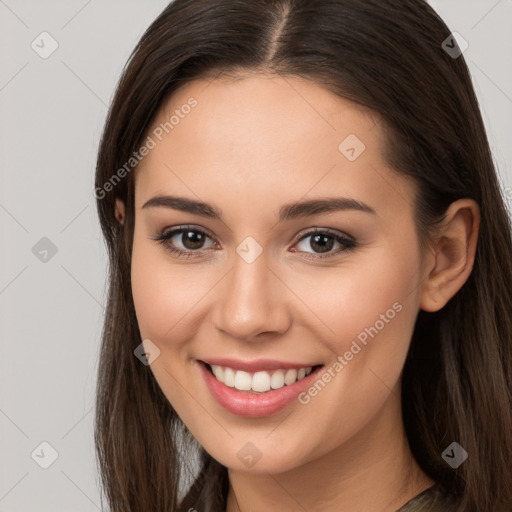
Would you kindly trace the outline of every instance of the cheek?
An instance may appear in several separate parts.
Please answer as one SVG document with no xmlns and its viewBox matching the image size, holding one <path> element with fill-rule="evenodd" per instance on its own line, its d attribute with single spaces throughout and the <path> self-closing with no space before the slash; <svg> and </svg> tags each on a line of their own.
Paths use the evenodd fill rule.
<svg viewBox="0 0 512 512">
<path fill-rule="evenodd" d="M 345 265 L 341 265 L 338 269 L 329 269 L 323 274 L 317 273 L 314 280 L 305 273 L 296 277 L 302 296 L 307 297 L 307 304 L 317 313 L 321 320 L 337 334 L 348 334 L 352 336 L 361 328 L 372 325 L 397 302 L 404 305 L 416 299 L 415 289 L 418 285 L 419 268 L 416 256 L 411 254 L 409 258 L 397 258 L 395 254 L 384 251 L 373 251 L 371 255 L 360 257 Z"/>
<path fill-rule="evenodd" d="M 401 248 L 393 249 L 393 243 L 379 248 L 374 248 L 359 256 L 338 269 L 329 269 L 324 275 L 318 274 L 313 282 L 304 276 L 298 281 L 302 296 L 307 297 L 307 304 L 323 323 L 319 330 L 326 335 L 322 336 L 323 344 L 332 352 L 334 361 L 339 355 L 343 357 L 347 366 L 346 376 L 368 384 L 368 368 L 372 369 L 386 382 L 393 386 L 400 373 L 409 345 L 418 311 L 419 255 L 414 247 L 406 251 Z"/>
<path fill-rule="evenodd" d="M 172 287 L 165 273 L 165 269 L 154 255 L 152 250 L 137 240 L 137 236 L 134 236 L 131 273 L 132 294 L 139 327 L 142 338 L 148 338 L 153 339 L 157 338 L 156 334 L 172 328 L 175 309 L 171 307 Z"/>
<path fill-rule="evenodd" d="M 142 338 L 148 338 L 156 341 L 159 345 L 173 339 L 181 340 L 180 332 L 187 323 L 189 313 L 208 289 L 208 276 L 204 272 L 204 280 L 195 265 L 178 265 L 173 263 L 163 247 L 156 242 L 140 240 L 136 231 L 134 238 L 131 273 L 132 292 L 135 309 Z"/>
<path fill-rule="evenodd" d="M 154 242 L 150 243 L 143 239 L 141 241 L 135 231 L 132 255 L 131 280 L 133 300 L 138 324 L 142 340 L 149 339 L 160 349 L 159 355 L 151 365 L 151 370 L 162 391 L 185 422 L 192 422 L 196 412 L 190 405 L 189 395 L 183 392 L 183 383 L 187 381 L 186 353 L 187 341 L 194 336 L 194 330 L 198 324 L 194 316 L 194 308 L 207 291 L 208 285 L 203 283 L 193 265 L 178 265 L 171 262 L 163 247 Z"/>
<path fill-rule="evenodd" d="M 408 349 L 418 311 L 418 297 L 414 291 L 418 283 L 418 260 L 412 252 L 400 259 L 393 252 L 384 250 L 376 257 L 377 250 L 372 252 L 371 261 L 358 260 L 357 267 L 340 269 L 338 277 L 328 276 L 316 282 L 308 297 L 312 310 L 320 312 L 322 323 L 330 327 L 328 331 L 322 326 L 320 331 L 328 333 L 320 339 L 332 353 L 332 358 L 326 366 L 323 382 L 315 381 L 301 398 L 301 402 L 316 418 L 318 428 L 323 434 L 315 441 L 326 449 L 330 449 L 354 435 L 376 415 L 386 401 L 396 397 L 392 393 L 399 380 Z M 339 427 L 339 418 L 343 418 L 343 429 Z M 321 413 L 328 408 L 331 414 Z"/>
</svg>

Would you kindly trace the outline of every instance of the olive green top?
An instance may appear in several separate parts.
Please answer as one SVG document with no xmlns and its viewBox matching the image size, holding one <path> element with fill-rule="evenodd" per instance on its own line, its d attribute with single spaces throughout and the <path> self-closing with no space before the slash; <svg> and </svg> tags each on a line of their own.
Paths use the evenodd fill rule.
<svg viewBox="0 0 512 512">
<path fill-rule="evenodd" d="M 395 512 L 426 512 L 431 510 L 430 506 L 433 502 L 438 492 L 438 487 L 435 485 L 425 490 L 409 501 L 399 509 Z M 440 508 L 438 512 L 442 512 Z"/>
</svg>

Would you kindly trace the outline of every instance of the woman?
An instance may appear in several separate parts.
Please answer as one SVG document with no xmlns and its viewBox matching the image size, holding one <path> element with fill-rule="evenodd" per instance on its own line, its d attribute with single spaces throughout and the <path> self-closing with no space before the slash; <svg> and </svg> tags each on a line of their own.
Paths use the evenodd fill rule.
<svg viewBox="0 0 512 512">
<path fill-rule="evenodd" d="M 447 26 L 422 0 L 174 0 L 146 31 L 128 62 L 111 105 L 98 156 L 95 196 L 110 258 L 109 292 L 99 372 L 95 436 L 104 490 L 112 511 L 335 511 L 511 511 L 512 410 L 511 229 L 467 66 Z"/>
</svg>

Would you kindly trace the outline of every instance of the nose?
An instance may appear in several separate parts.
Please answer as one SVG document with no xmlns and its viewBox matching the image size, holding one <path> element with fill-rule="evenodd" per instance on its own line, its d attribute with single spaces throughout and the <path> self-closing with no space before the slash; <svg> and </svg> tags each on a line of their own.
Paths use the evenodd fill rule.
<svg viewBox="0 0 512 512">
<path fill-rule="evenodd" d="M 290 326 L 290 291 L 279 277 L 278 272 L 269 266 L 265 251 L 255 260 L 249 263 L 235 253 L 233 266 L 217 288 L 214 305 L 213 322 L 216 328 L 224 334 L 242 341 L 257 341 L 284 334 Z"/>
</svg>

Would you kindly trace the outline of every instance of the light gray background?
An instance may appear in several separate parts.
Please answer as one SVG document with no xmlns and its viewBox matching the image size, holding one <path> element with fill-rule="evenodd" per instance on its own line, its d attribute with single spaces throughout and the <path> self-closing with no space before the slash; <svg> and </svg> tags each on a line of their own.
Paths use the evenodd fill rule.
<svg viewBox="0 0 512 512">
<path fill-rule="evenodd" d="M 0 40 L 1 56 L 0 83 L 0 220 L 2 247 L 0 254 L 0 387 L 0 512 L 50 512 L 63 511 L 90 512 L 101 509 L 93 442 L 93 407 L 99 343 L 102 322 L 107 259 L 96 213 L 93 191 L 94 167 L 99 138 L 111 97 L 123 66 L 143 31 L 165 6 L 168 0 L 78 0 L 58 1 L 0 0 Z M 453 31 L 459 32 L 470 44 L 464 55 L 470 67 L 481 103 L 502 185 L 507 196 L 512 198 L 512 0 L 437 0 L 431 2 Z M 47 60 L 40 57 L 30 45 L 45 30 L 58 42 L 58 48 Z M 31 249 L 45 236 L 58 248 L 55 255 L 42 263 Z M 51 450 L 39 444 L 46 441 L 58 452 L 58 457 L 48 469 L 42 469 L 35 461 L 50 460 Z"/>
</svg>

